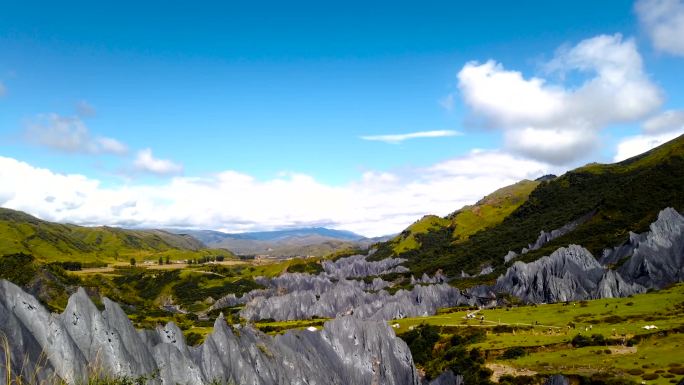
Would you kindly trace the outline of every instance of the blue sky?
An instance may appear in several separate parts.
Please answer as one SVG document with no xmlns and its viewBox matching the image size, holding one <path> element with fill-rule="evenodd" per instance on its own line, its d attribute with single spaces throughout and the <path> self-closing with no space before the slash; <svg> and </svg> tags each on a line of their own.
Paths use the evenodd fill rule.
<svg viewBox="0 0 684 385">
<path fill-rule="evenodd" d="M 681 16 L 684 6 L 680 0 L 645 0 L 600 2 L 494 1 L 461 4 L 457 2 L 298 2 L 188 3 L 182 2 L 118 2 L 107 5 L 90 2 L 3 2 L 0 17 L 0 156 L 23 171 L 5 172 L 0 205 L 25 210 L 44 218 L 92 225 L 155 226 L 185 226 L 239 231 L 319 224 L 376 235 L 396 231 L 426 213 L 446 214 L 502 185 L 543 172 L 560 172 L 589 161 L 611 162 L 642 151 L 683 131 L 684 82 Z M 60 188 L 41 188 L 41 193 L 24 194 L 22 189 L 42 187 L 40 169 L 46 169 Z M 479 166 L 492 160 L 486 157 L 506 156 L 498 172 Z M 418 133 L 404 140 L 367 140 L 367 138 Z M 12 183 L 11 175 L 35 175 L 35 182 Z M 513 161 L 530 166 L 513 172 L 505 170 Z M 432 175 L 454 161 L 462 168 Z M 477 175 L 458 161 L 489 172 Z M 226 185 L 220 175 L 240 176 Z M 628 95 L 611 103 L 605 99 L 615 94 Z M 592 107 L 617 110 L 612 114 L 594 111 Z M 188 204 L 193 199 L 205 200 L 206 205 Z M 617 65 L 620 79 L 611 78 Z M 656 129 L 643 128 L 649 120 Z"/>
</svg>

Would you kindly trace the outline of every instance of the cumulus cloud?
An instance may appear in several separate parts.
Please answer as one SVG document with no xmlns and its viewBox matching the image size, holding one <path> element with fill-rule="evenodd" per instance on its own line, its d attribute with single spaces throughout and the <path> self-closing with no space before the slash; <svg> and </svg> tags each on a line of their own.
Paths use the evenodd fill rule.
<svg viewBox="0 0 684 385">
<path fill-rule="evenodd" d="M 137 171 L 159 175 L 173 175 L 183 173 L 183 166 L 166 159 L 159 159 L 154 157 L 150 148 L 146 148 L 138 152 L 137 156 L 134 162 L 134 165 Z"/>
<path fill-rule="evenodd" d="M 684 1 L 680 0 L 640 0 L 636 2 L 635 9 L 641 24 L 649 36 L 654 47 L 660 51 L 675 55 L 684 56 Z"/>
<path fill-rule="evenodd" d="M 351 230 L 369 236 L 396 233 L 425 214 L 445 215 L 467 204 L 471 204 L 499 187 L 555 171 L 546 164 L 497 151 L 474 151 L 466 155 L 439 163 L 427 168 L 397 173 L 368 171 L 346 185 L 336 186 L 327 185 L 308 175 L 288 173 L 269 180 L 258 180 L 249 175 L 230 170 L 203 177 L 173 177 L 160 184 L 129 183 L 116 186 L 104 186 L 97 180 L 78 175 L 64 175 L 10 158 L 0 157 L 0 203 L 5 207 L 26 211 L 47 220 L 93 225 L 105 224 L 123 226 L 166 227 L 184 227 L 238 231 L 326 224 L 332 227 Z"/>
<path fill-rule="evenodd" d="M 649 119 L 644 123 L 643 128 L 646 133 L 653 134 L 674 131 L 680 131 L 684 130 L 684 110 L 669 110 Z"/>
<path fill-rule="evenodd" d="M 500 63 L 490 60 L 484 63 L 469 62 L 458 72 L 458 84 L 463 100 L 470 109 L 474 119 L 486 127 L 504 130 L 505 146 L 513 152 L 542 161 L 560 165 L 581 159 L 593 151 L 600 130 L 610 124 L 635 121 L 641 119 L 657 110 L 662 103 L 661 90 L 650 81 L 644 72 L 642 59 L 632 39 L 624 40 L 621 35 L 603 35 L 582 41 L 574 47 L 560 49 L 546 67 L 550 72 L 564 75 L 573 71 L 586 78 L 580 85 L 554 84 L 543 78 L 537 77 L 526 78 L 521 72 L 508 70 Z"/>
<path fill-rule="evenodd" d="M 27 124 L 24 133 L 26 140 L 33 144 L 46 147 L 63 152 L 72 153 L 102 154 L 106 153 L 111 154 L 122 155 L 128 152 L 127 146 L 121 142 L 112 138 L 100 136 L 93 136 L 86 125 L 80 117 L 66 117 L 53 113 L 48 114 L 41 114 Z"/>
<path fill-rule="evenodd" d="M 379 141 L 392 144 L 397 144 L 402 142 L 406 140 L 418 138 L 426 138 L 449 137 L 454 136 L 461 135 L 461 133 L 457 131 L 449 130 L 435 130 L 433 131 L 424 131 L 402 134 L 377 135 L 363 136 L 362 135 L 361 139 L 369 141 Z"/>
<path fill-rule="evenodd" d="M 621 140 L 618 145 L 616 154 L 613 161 L 618 162 L 643 153 L 651 149 L 661 145 L 683 134 L 684 134 L 684 128 L 680 129 L 680 130 L 651 135 L 646 134 L 627 137 Z"/>
<path fill-rule="evenodd" d="M 684 111 L 678 110 L 668 110 L 645 121 L 642 126 L 642 133 L 638 135 L 630 136 L 621 139 L 617 146 L 616 153 L 614 157 L 614 161 L 621 161 L 640 154 L 684 134 Z"/>
</svg>

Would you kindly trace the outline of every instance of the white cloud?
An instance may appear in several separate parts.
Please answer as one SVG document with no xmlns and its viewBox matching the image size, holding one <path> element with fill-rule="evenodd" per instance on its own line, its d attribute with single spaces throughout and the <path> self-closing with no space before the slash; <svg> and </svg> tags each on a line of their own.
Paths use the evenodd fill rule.
<svg viewBox="0 0 684 385">
<path fill-rule="evenodd" d="M 461 133 L 456 131 L 450 130 L 435 130 L 433 131 L 425 131 L 402 134 L 376 135 L 362 136 L 361 139 L 371 141 L 379 141 L 392 144 L 397 144 L 402 142 L 406 140 L 418 138 L 427 138 L 448 137 L 461 135 Z"/>
<path fill-rule="evenodd" d="M 614 161 L 617 162 L 627 159 L 645 152 L 677 137 L 684 134 L 684 128 L 680 129 L 681 130 L 667 132 L 654 135 L 639 135 L 627 137 L 621 140 L 617 147 L 617 152 L 614 157 Z"/>
<path fill-rule="evenodd" d="M 158 159 L 154 157 L 150 148 L 146 148 L 138 152 L 137 157 L 134 162 L 135 168 L 139 171 L 160 175 L 173 175 L 182 173 L 183 169 L 182 165 L 175 163 L 170 160 L 162 159 Z"/>
<path fill-rule="evenodd" d="M 661 90 L 651 83 L 644 71 L 641 57 L 632 39 L 623 40 L 621 35 L 617 34 L 612 36 L 604 35 L 585 40 L 571 48 L 559 50 L 552 61 L 546 64 L 547 69 L 563 75 L 571 71 L 589 75 L 579 86 L 552 84 L 545 79 L 537 77 L 525 78 L 521 72 L 506 70 L 503 65 L 492 60 L 483 63 L 471 62 L 466 64 L 458 74 L 459 88 L 464 101 L 469 107 L 474 117 L 487 127 L 504 130 L 507 148 L 519 154 L 554 164 L 564 164 L 581 159 L 592 152 L 600 130 L 611 124 L 638 120 L 657 110 L 662 103 Z"/>
<path fill-rule="evenodd" d="M 92 136 L 87 126 L 80 117 L 66 117 L 53 113 L 48 114 L 41 114 L 27 124 L 24 134 L 27 141 L 33 144 L 47 147 L 56 150 L 71 153 L 77 153 L 100 154 L 106 153 L 120 155 L 127 153 L 127 146 L 113 138 L 98 136 Z"/>
<path fill-rule="evenodd" d="M 684 1 L 680 0 L 638 0 L 635 6 L 637 15 L 642 25 L 651 39 L 652 43 L 657 50 L 675 55 L 684 56 Z"/>
<path fill-rule="evenodd" d="M 425 169 L 416 169 L 402 174 L 386 172 L 366 172 L 353 182 L 340 186 L 327 185 L 307 175 L 289 173 L 270 180 L 257 180 L 249 175 L 230 170 L 206 177 L 174 177 L 161 184 L 130 183 L 112 187 L 103 185 L 97 180 L 78 175 L 63 175 L 6 157 L 0 157 L 0 205 L 28 212 L 49 220 L 92 225 L 103 224 L 123 226 L 166 227 L 170 226 L 243 231 L 281 227 L 321 225 L 345 229 L 372 236 L 398 232 L 425 214 L 445 215 L 467 204 L 471 204 L 498 188 L 526 178 L 534 178 L 553 171 L 548 165 L 497 151 L 474 151 L 466 155 L 439 163 Z"/>
<path fill-rule="evenodd" d="M 684 110 L 669 110 L 649 119 L 643 124 L 643 128 L 646 133 L 654 134 L 672 131 L 684 130 Z"/>
</svg>

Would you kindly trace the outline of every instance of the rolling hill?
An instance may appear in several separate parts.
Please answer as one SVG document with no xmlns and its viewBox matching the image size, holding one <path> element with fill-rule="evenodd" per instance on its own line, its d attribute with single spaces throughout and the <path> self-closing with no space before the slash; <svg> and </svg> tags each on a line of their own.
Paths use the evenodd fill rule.
<svg viewBox="0 0 684 385">
<path fill-rule="evenodd" d="M 0 207 L 0 255 L 23 253 L 30 254 L 39 260 L 47 262 L 56 261 L 77 261 L 85 263 L 127 261 L 130 257 L 143 258 L 154 258 L 160 256 L 168 256 L 172 259 L 176 259 L 199 256 L 208 254 L 230 256 L 231 254 L 224 250 L 208 250 L 202 243 L 191 236 L 175 234 L 160 230 L 131 230 L 112 227 L 84 227 L 75 225 L 54 223 L 42 220 L 22 212 Z"/>
<path fill-rule="evenodd" d="M 373 238 L 367 238 L 349 231 L 331 229 L 320 227 L 304 228 L 257 232 L 235 233 L 229 233 L 207 230 L 169 230 L 170 232 L 188 234 L 203 242 L 207 247 L 227 249 L 239 255 L 268 255 L 277 257 L 310 255 L 321 256 L 345 249 L 359 247 L 364 248 L 376 242 L 387 240 L 389 237 Z"/>
<path fill-rule="evenodd" d="M 378 251 L 372 256 L 375 260 L 395 256 L 409 259 L 406 264 L 414 273 L 431 272 L 441 269 L 450 276 L 458 276 L 462 270 L 476 275 L 484 266 L 494 267 L 493 277 L 503 272 L 506 263 L 503 257 L 510 251 L 519 252 L 535 243 L 542 230 L 550 231 L 582 219 L 582 223 L 569 232 L 524 255 L 523 260 L 530 261 L 549 254 L 558 247 L 579 244 L 587 248 L 598 258 L 605 248 L 617 246 L 628 240 L 630 232 L 644 232 L 663 208 L 672 207 L 681 212 L 684 208 L 684 135 L 643 154 L 616 164 L 590 164 L 568 172 L 562 176 L 534 182 L 524 181 L 497 191 L 473 206 L 467 206 L 444 218 L 428 216 L 415 223 L 395 238 L 378 246 Z"/>
</svg>

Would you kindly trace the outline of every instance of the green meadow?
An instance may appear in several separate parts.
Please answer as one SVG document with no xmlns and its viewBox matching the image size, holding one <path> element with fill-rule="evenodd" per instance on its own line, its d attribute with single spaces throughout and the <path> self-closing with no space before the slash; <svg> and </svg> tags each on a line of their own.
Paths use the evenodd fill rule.
<svg viewBox="0 0 684 385">
<path fill-rule="evenodd" d="M 651 384 L 669 384 L 684 377 L 684 351 L 684 283 L 666 289 L 623 298 L 525 306 L 514 306 L 492 309 L 455 309 L 433 316 L 404 319 L 390 322 L 398 335 L 402 336 L 429 325 L 436 327 L 441 339 L 433 345 L 433 353 L 437 353 L 444 342 L 455 335 L 479 333 L 483 336 L 467 343 L 466 349 L 479 349 L 486 358 L 487 366 L 497 371 L 504 368 L 513 373 L 529 371 L 540 374 L 562 373 L 589 376 L 599 373 L 622 379 Z"/>
</svg>

